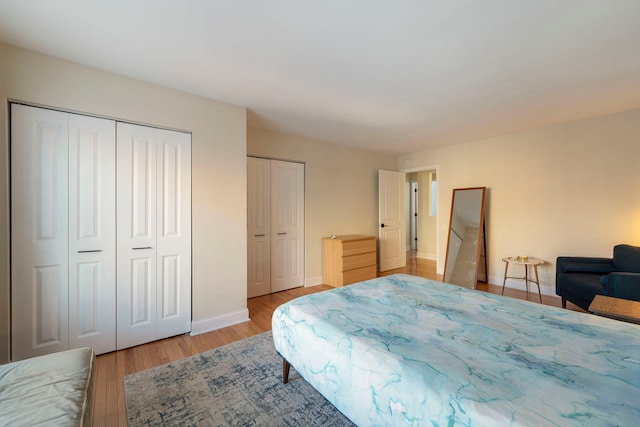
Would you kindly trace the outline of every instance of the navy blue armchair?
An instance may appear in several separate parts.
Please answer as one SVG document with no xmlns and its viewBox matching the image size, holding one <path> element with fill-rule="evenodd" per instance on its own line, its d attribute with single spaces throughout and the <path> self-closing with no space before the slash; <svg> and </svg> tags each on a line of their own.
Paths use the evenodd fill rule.
<svg viewBox="0 0 640 427">
<path fill-rule="evenodd" d="M 556 263 L 556 294 L 562 298 L 562 305 L 565 309 L 568 300 L 587 311 L 595 295 L 602 295 L 631 300 L 640 301 L 640 247 L 623 244 L 614 246 L 613 258 L 573 257 L 558 257 Z"/>
</svg>

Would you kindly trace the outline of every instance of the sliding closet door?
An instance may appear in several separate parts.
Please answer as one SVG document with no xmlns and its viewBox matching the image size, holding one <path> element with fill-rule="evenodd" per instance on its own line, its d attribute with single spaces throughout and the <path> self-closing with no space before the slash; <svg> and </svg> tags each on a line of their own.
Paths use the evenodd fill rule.
<svg viewBox="0 0 640 427">
<path fill-rule="evenodd" d="M 271 291 L 276 292 L 304 285 L 304 164 L 272 160 L 271 167 Z"/>
<path fill-rule="evenodd" d="M 118 273 L 117 349 L 124 348 L 189 331 L 191 318 L 191 140 L 188 134 L 123 123 L 117 123 L 117 187 L 118 241 L 117 268 Z"/>
<path fill-rule="evenodd" d="M 271 161 L 267 159 L 248 157 L 247 161 L 248 221 L 248 281 L 247 294 L 248 298 L 269 294 L 271 290 L 271 248 L 270 241 L 271 227 L 270 194 L 271 183 L 270 179 Z"/>
<path fill-rule="evenodd" d="M 115 205 L 115 121 L 70 114 L 69 119 L 69 348 L 93 347 L 97 354 L 113 351 L 115 347 L 116 333 L 116 228 Z"/>
<path fill-rule="evenodd" d="M 157 339 L 164 338 L 191 331 L 191 135 L 186 133 L 158 129 L 157 172 L 157 275 L 158 320 L 157 331 Z"/>
<path fill-rule="evenodd" d="M 12 359 L 16 360 L 68 349 L 68 209 L 68 114 L 54 111 L 12 104 L 11 113 L 11 246 Z"/>
</svg>

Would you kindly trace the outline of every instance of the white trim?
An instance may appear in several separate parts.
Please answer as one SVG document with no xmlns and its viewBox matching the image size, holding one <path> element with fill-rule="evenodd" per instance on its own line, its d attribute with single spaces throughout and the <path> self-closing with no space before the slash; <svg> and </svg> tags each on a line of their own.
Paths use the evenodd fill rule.
<svg viewBox="0 0 640 427">
<path fill-rule="evenodd" d="M 248 321 L 250 320 L 249 316 L 249 312 L 247 308 L 219 316 L 213 317 L 202 321 L 192 322 L 190 335 L 193 336 L 223 328 L 229 326 Z"/>
<path fill-rule="evenodd" d="M 315 286 L 319 285 L 324 284 L 323 276 L 314 276 L 316 277 L 306 278 L 305 281 L 305 287 Z"/>
<path fill-rule="evenodd" d="M 407 173 L 418 172 L 428 170 L 437 170 L 438 166 L 439 165 L 435 165 L 431 166 L 424 166 L 409 168 L 401 168 L 400 171 L 403 172 Z"/>
<path fill-rule="evenodd" d="M 526 285 L 524 279 L 508 279 L 505 285 L 505 289 L 509 288 L 524 291 L 526 291 Z M 540 291 L 542 295 L 556 296 L 555 287 L 553 284 L 548 284 L 541 281 L 540 286 Z M 504 276 L 489 276 L 489 283 L 496 286 L 502 287 Z M 535 283 L 529 283 L 529 292 L 537 294 L 537 287 Z"/>
<path fill-rule="evenodd" d="M 437 258 L 436 254 L 422 252 L 418 252 L 417 254 L 416 252 L 416 258 L 431 260 L 437 261 Z"/>
</svg>

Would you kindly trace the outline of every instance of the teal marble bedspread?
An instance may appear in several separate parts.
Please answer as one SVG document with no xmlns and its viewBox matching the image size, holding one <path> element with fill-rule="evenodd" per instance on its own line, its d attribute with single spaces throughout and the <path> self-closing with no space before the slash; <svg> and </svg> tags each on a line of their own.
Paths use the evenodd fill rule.
<svg viewBox="0 0 640 427">
<path fill-rule="evenodd" d="M 351 420 L 361 426 L 640 426 L 640 326 L 468 289 L 408 275 L 394 275 L 302 297 L 280 306 L 274 313 L 272 323 L 275 348 L 300 374 Z"/>
</svg>

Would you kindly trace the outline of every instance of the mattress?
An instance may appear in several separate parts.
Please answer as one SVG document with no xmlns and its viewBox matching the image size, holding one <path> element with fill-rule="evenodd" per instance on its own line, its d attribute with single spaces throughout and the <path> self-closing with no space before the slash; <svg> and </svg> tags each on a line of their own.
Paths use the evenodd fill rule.
<svg viewBox="0 0 640 427">
<path fill-rule="evenodd" d="M 277 351 L 312 385 L 353 422 L 361 426 L 427 426 L 450 425 L 473 426 L 564 426 L 603 425 L 636 426 L 640 415 L 640 326 L 595 316 L 463 288 L 409 275 L 392 275 L 298 298 L 277 308 L 272 319 L 274 342 Z"/>
<path fill-rule="evenodd" d="M 91 405 L 93 373 L 95 362 L 95 354 L 91 348 L 81 348 L 32 358 L 0 366 L 0 426 L 91 426 Z"/>
</svg>

